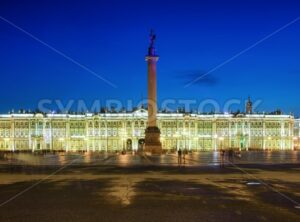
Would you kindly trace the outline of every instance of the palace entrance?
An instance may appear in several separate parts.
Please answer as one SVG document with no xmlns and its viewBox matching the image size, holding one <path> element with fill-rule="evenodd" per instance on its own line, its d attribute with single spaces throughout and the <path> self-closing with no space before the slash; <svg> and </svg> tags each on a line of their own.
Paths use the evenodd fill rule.
<svg viewBox="0 0 300 222">
<path fill-rule="evenodd" d="M 131 139 L 127 139 L 126 144 L 126 151 L 132 151 L 132 140 Z"/>
<path fill-rule="evenodd" d="M 138 140 L 138 151 L 143 151 L 145 142 L 145 140 L 146 139 L 142 138 Z"/>
<path fill-rule="evenodd" d="M 32 137 L 32 151 L 39 150 L 43 149 L 44 148 L 43 145 L 43 138 L 39 137 Z"/>
</svg>

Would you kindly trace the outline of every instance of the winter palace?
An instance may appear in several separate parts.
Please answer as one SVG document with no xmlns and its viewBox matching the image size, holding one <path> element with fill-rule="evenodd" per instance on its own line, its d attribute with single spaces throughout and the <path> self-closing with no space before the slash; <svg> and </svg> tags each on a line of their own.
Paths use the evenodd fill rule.
<svg viewBox="0 0 300 222">
<path fill-rule="evenodd" d="M 0 115 L 0 150 L 13 151 L 36 151 L 40 150 L 65 151 L 96 151 L 139 150 L 143 149 L 145 131 L 147 124 L 147 110 L 141 108 L 131 112 L 121 112 L 101 113 L 97 114 L 87 113 L 83 115 L 75 114 L 8 114 L 4 114 Z M 292 150 L 296 145 L 296 138 L 294 135 L 295 121 L 292 115 L 240 114 L 237 115 L 229 114 L 157 113 L 157 123 L 161 131 L 161 142 L 164 150 L 188 149 L 193 151 L 227 149 L 232 148 L 242 150 Z"/>
</svg>

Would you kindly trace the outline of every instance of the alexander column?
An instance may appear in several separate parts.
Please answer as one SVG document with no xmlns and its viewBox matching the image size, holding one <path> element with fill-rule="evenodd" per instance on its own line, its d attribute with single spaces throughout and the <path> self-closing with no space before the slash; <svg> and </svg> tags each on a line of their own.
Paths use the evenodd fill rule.
<svg viewBox="0 0 300 222">
<path fill-rule="evenodd" d="M 146 55 L 146 59 L 148 66 L 148 123 L 147 127 L 145 131 L 145 150 L 146 152 L 150 152 L 153 154 L 161 154 L 162 152 L 162 146 L 160 140 L 160 130 L 157 126 L 157 96 L 156 89 L 157 91 L 156 80 L 156 64 L 159 58 L 156 54 L 155 50 L 154 43 L 156 37 L 153 32 L 154 31 L 151 31 L 150 36 L 150 44 L 148 50 L 148 54 Z"/>
</svg>

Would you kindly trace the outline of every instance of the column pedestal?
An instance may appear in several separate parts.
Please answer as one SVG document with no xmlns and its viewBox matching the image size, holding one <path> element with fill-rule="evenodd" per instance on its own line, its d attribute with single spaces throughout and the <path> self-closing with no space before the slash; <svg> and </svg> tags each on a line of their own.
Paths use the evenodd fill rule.
<svg viewBox="0 0 300 222">
<path fill-rule="evenodd" d="M 150 127 L 147 127 L 145 131 L 145 146 L 144 151 L 148 153 L 155 154 L 161 154 L 162 152 L 162 145 L 160 141 L 160 130 L 158 127 L 154 126 Z"/>
</svg>

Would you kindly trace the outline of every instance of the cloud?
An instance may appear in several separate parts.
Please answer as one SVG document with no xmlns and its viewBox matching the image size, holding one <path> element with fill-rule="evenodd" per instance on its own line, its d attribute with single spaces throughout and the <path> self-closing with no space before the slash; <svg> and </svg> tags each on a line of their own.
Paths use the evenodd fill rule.
<svg viewBox="0 0 300 222">
<path fill-rule="evenodd" d="M 176 72 L 177 74 L 176 78 L 182 80 L 184 85 L 185 85 L 191 82 L 200 77 L 206 73 L 206 71 L 200 70 L 181 70 Z M 205 75 L 204 77 L 193 83 L 193 85 L 210 86 L 215 86 L 220 81 L 212 74 L 208 74 L 210 75 Z"/>
</svg>

